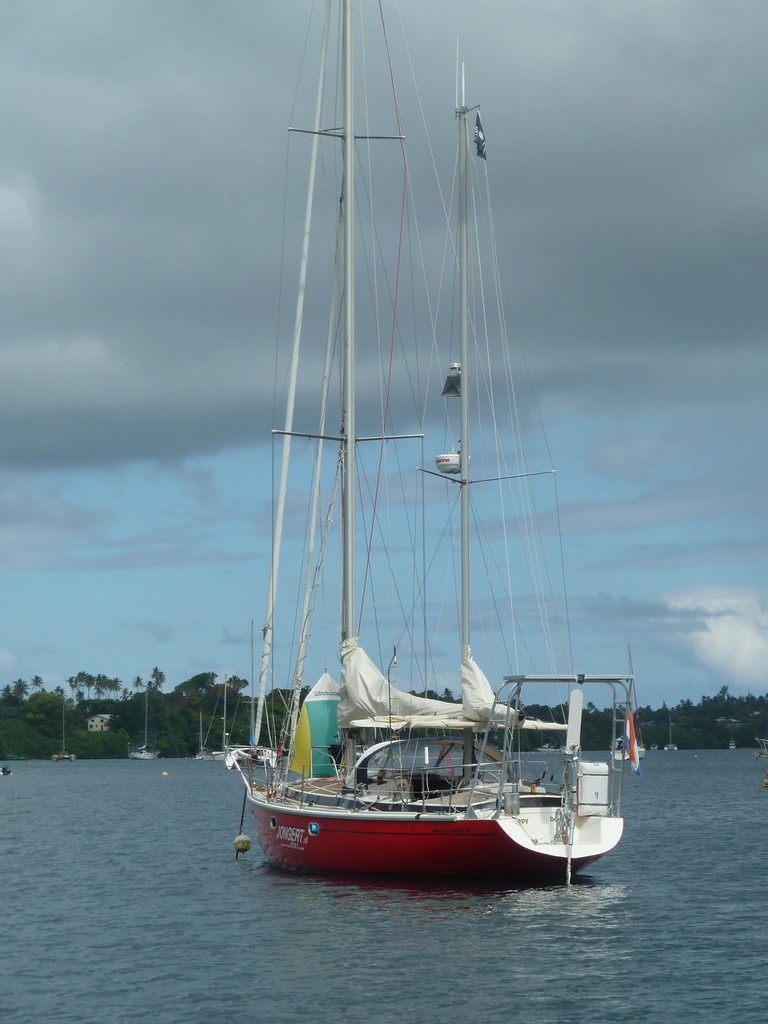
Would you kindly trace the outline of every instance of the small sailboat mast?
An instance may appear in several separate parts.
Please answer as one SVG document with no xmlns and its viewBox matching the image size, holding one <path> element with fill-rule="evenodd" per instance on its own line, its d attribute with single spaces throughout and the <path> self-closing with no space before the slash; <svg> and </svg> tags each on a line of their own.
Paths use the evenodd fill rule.
<svg viewBox="0 0 768 1024">
<path fill-rule="evenodd" d="M 62 740 L 60 752 L 52 755 L 52 760 L 57 761 L 75 761 L 76 755 L 68 752 L 66 746 L 66 698 L 62 693 Z"/>
<path fill-rule="evenodd" d="M 144 685 L 145 693 L 144 735 L 144 740 L 143 745 L 131 750 L 128 755 L 129 758 L 135 760 L 148 760 L 157 758 L 157 752 L 148 750 L 148 697 L 149 689 L 151 684 L 148 680 Z"/>
</svg>

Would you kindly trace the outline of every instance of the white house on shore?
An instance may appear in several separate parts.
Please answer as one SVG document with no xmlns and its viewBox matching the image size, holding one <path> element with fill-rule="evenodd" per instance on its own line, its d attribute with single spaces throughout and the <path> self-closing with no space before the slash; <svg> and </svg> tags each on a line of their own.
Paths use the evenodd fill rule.
<svg viewBox="0 0 768 1024">
<path fill-rule="evenodd" d="M 112 716 L 108 714 L 95 714 L 88 718 L 87 723 L 88 731 L 97 731 L 102 732 L 109 731 L 109 721 Z"/>
</svg>

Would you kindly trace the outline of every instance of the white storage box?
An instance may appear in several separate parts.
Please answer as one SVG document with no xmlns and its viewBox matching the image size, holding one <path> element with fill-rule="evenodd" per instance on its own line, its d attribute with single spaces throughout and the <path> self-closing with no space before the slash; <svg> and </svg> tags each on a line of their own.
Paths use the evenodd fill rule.
<svg viewBox="0 0 768 1024">
<path fill-rule="evenodd" d="M 577 814 L 582 815 L 607 815 L 609 806 L 609 793 L 608 780 L 609 766 L 605 763 L 583 762 L 579 764 L 577 784 Z"/>
</svg>

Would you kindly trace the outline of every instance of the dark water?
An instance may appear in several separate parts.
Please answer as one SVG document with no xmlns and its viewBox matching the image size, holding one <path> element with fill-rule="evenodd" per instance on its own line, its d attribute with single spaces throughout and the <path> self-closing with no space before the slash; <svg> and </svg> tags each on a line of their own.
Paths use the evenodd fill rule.
<svg viewBox="0 0 768 1024">
<path fill-rule="evenodd" d="M 237 776 L 219 764 L 190 761 L 19 763 L 0 784 L 0 844 L 2 932 L 0 963 L 0 1020 L 3 1024 L 258 1023 L 395 1022 L 503 1022 L 596 1024 L 656 1020 L 765 1022 L 766 1016 L 764 867 L 768 825 L 768 790 L 762 787 L 764 768 L 751 751 L 647 753 L 641 779 L 625 779 L 626 832 L 622 845 L 577 886 L 524 891 L 452 888 L 283 876 L 266 868 L 257 847 L 236 861 L 231 843 L 238 830 L 243 797 Z"/>
</svg>

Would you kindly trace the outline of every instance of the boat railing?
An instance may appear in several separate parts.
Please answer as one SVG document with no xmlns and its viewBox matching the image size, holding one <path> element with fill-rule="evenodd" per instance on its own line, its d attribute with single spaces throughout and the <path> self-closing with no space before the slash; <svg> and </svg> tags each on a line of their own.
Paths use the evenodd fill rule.
<svg viewBox="0 0 768 1024">
<path fill-rule="evenodd" d="M 567 686 L 571 692 L 576 689 L 606 688 L 611 696 L 614 740 L 617 720 L 623 721 L 629 704 L 633 677 L 629 675 L 604 676 L 573 674 L 558 675 L 518 675 L 506 677 L 496 694 L 497 708 L 504 708 L 504 721 L 488 719 L 479 754 L 481 758 L 489 745 L 492 732 L 501 728 L 503 732 L 502 757 L 503 770 L 500 775 L 497 793 L 497 805 L 500 812 L 508 804 L 515 785 L 525 781 L 524 764 L 526 760 L 520 744 L 520 732 L 525 726 L 524 688 L 542 685 Z M 605 770 L 596 768 L 596 763 L 583 758 L 581 744 L 581 718 L 583 701 L 579 700 L 576 705 L 578 711 L 571 716 L 574 720 L 567 723 L 567 737 L 563 751 L 563 776 L 561 789 L 566 809 L 575 811 L 587 805 L 582 794 L 590 780 L 606 775 L 605 793 L 600 783 L 600 813 L 620 817 L 624 761 L 609 757 L 605 762 Z"/>
<path fill-rule="evenodd" d="M 438 813 L 457 813 L 465 810 L 469 801 L 469 780 L 471 775 L 481 780 L 481 787 L 472 802 L 487 806 L 498 788 L 499 762 L 492 760 L 480 764 L 474 759 L 470 765 L 454 762 L 445 766 L 429 766 L 395 763 L 375 768 L 358 779 L 355 786 L 344 785 L 341 774 L 324 777 L 310 776 L 303 772 L 292 773 L 278 789 L 290 800 L 302 806 L 352 807 Z M 535 782 L 528 785 L 535 792 Z"/>
</svg>

